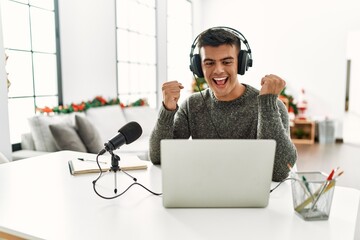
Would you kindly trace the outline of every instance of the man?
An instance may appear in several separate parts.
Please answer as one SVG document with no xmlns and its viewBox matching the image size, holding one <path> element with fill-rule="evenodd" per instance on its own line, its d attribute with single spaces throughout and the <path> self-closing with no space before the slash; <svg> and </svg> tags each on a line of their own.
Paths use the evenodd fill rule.
<svg viewBox="0 0 360 240">
<path fill-rule="evenodd" d="M 260 91 L 246 84 L 241 84 L 238 80 L 238 57 L 241 46 L 240 38 L 225 28 L 213 28 L 205 31 L 198 38 L 198 48 L 200 53 L 202 73 L 209 88 L 200 93 L 195 93 L 190 96 L 179 106 L 177 105 L 183 85 L 176 81 L 167 82 L 162 85 L 163 99 L 163 104 L 160 108 L 158 121 L 151 135 L 149 157 L 154 164 L 160 164 L 160 140 L 165 139 L 187 139 L 191 137 L 195 139 L 273 139 L 277 141 L 273 174 L 273 181 L 281 181 L 287 177 L 289 171 L 288 164 L 294 166 L 297 156 L 296 149 L 289 136 L 289 120 L 286 107 L 277 97 L 286 84 L 284 80 L 273 74 L 265 75 L 261 80 L 261 87 Z"/>
</svg>

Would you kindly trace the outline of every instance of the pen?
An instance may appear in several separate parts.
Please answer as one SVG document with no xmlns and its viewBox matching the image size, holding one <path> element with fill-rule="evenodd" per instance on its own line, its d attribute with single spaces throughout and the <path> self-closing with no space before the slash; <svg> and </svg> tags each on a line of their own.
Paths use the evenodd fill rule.
<svg viewBox="0 0 360 240">
<path fill-rule="evenodd" d="M 340 172 L 333 177 L 333 179 L 335 179 L 342 175 L 344 172 L 345 171 L 342 171 Z"/>
<path fill-rule="evenodd" d="M 288 162 L 287 165 L 290 171 L 292 172 L 293 170 L 292 171 L 292 167 Z"/>
<path fill-rule="evenodd" d="M 287 162 L 287 167 L 288 167 L 290 172 L 290 176 L 293 177 L 295 173 L 294 174 L 294 170 L 292 166 L 288 163 Z"/>
<path fill-rule="evenodd" d="M 81 158 L 76 158 L 81 161 L 85 161 L 96 162 L 96 160 L 87 159 Z M 98 162 L 100 163 L 107 164 L 107 162 L 101 161 Z"/>
<path fill-rule="evenodd" d="M 329 175 L 328 174 L 327 181 L 331 181 L 334 175 L 335 171 L 334 168 Z"/>
<path fill-rule="evenodd" d="M 332 179 L 334 175 L 335 170 L 333 169 L 329 175 L 328 176 L 326 180 L 321 187 L 321 189 L 315 200 L 312 205 L 311 210 L 313 210 L 316 206 L 317 203 L 319 199 L 323 193 L 328 184 Z"/>
<path fill-rule="evenodd" d="M 298 212 L 302 211 L 306 206 L 312 202 L 312 198 L 310 197 L 308 198 L 294 209 Z M 328 191 L 333 187 L 335 186 L 335 182 L 333 181 L 331 181 L 327 186 L 323 192 L 324 193 Z M 317 192 L 316 191 L 315 196 L 319 193 Z"/>
<path fill-rule="evenodd" d="M 313 200 L 314 200 L 314 197 L 310 189 L 309 184 L 305 176 L 303 174 L 302 179 L 305 185 L 306 189 L 310 195 Z"/>
<path fill-rule="evenodd" d="M 329 183 L 328 181 L 327 187 L 324 182 L 322 186 L 325 186 L 322 188 L 321 186 L 313 195 L 318 197 L 320 195 L 320 191 L 323 189 L 324 189 L 322 194 L 328 191 L 333 187 L 335 186 L 335 181 L 331 181 Z M 306 206 L 312 202 L 313 202 L 313 199 L 310 197 L 309 197 L 303 202 L 294 209 L 298 212 L 302 211 Z M 332 175 L 330 174 L 327 179 L 329 179 L 331 176 L 332 178 L 332 180 L 334 180 L 341 176 L 344 172 L 345 171 L 339 171 L 341 172 Z M 339 169 L 338 167 L 337 171 Z"/>
</svg>

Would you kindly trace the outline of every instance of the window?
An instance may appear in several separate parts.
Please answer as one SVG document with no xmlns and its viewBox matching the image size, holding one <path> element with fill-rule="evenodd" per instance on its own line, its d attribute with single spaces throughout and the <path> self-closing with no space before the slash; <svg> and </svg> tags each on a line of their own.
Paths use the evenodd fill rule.
<svg viewBox="0 0 360 240">
<path fill-rule="evenodd" d="M 155 0 L 116 0 L 116 9 L 117 53 L 117 73 L 118 93 L 120 100 L 126 104 L 135 101 L 140 98 L 146 98 L 152 107 L 156 107 L 156 18 L 156 8 Z"/>
<path fill-rule="evenodd" d="M 181 94 L 180 102 L 188 96 L 192 91 L 192 83 L 193 75 L 189 69 L 190 61 L 189 56 L 193 40 L 192 37 L 192 3 L 188 0 L 182 0 L 178 1 L 168 1 L 167 5 L 167 57 L 168 79 L 180 81 L 184 87 Z"/>
<path fill-rule="evenodd" d="M 168 63 L 160 61 L 161 69 L 167 69 L 167 79 L 176 79 L 182 82 L 186 89 L 190 91 L 192 78 L 189 68 L 188 55 L 192 41 L 192 3 L 188 0 L 169 1 L 155 0 L 115 0 L 116 10 L 117 70 L 117 89 L 120 100 L 126 104 L 145 97 L 153 108 L 158 106 L 159 96 L 158 87 L 165 79 L 165 75 L 160 81 L 157 74 L 160 70 L 158 59 L 167 59 Z M 5 53 L 9 56 L 6 67 L 11 85 L 9 91 L 9 114 L 11 139 L 12 143 L 18 143 L 22 133 L 29 132 L 27 119 L 35 114 L 37 107 L 62 105 L 61 82 L 61 73 L 59 40 L 55 34 L 58 27 L 58 19 L 57 0 L 0 0 L 1 4 Z M 168 39 L 167 43 L 160 45 L 161 54 L 156 50 L 159 32 Z M 159 10 L 156 4 L 161 4 L 161 23 L 167 22 L 166 27 L 157 28 L 158 24 L 156 16 L 159 16 Z M 181 94 L 183 98 L 187 94 Z"/>
<path fill-rule="evenodd" d="M 174 79 L 182 82 L 185 88 L 182 92 L 180 101 L 190 94 L 192 87 L 192 75 L 189 69 L 189 56 L 192 40 L 192 4 L 190 0 L 170 1 L 140 0 L 116 0 L 117 30 L 117 60 L 118 92 L 120 100 L 126 103 L 131 102 L 143 97 L 148 99 L 150 106 L 157 107 L 157 94 L 163 94 L 157 91 L 157 87 L 161 80 L 157 77 L 157 72 L 160 68 L 158 64 L 157 57 L 162 58 L 167 58 L 167 65 L 163 69 L 167 68 L 167 79 Z M 157 7 L 155 2 L 166 5 L 166 18 L 159 17 L 168 23 L 166 29 L 156 29 L 159 25 L 156 21 L 156 15 L 163 15 Z M 165 54 L 165 56 L 157 56 L 156 46 L 158 41 L 156 32 L 161 32 L 163 36 L 167 36 L 167 42 L 166 46 L 159 46 L 165 48 L 160 52 Z M 165 8 L 161 5 L 161 9 Z"/>
<path fill-rule="evenodd" d="M 58 71 L 59 65 L 57 50 L 58 43 L 55 32 L 56 27 L 55 8 L 53 0 L 1 0 L 4 46 L 5 52 L 8 57 L 6 68 L 11 85 L 8 93 L 10 132 L 11 143 L 17 143 L 21 141 L 21 134 L 25 132 L 29 132 L 27 118 L 34 115 L 36 110 L 36 106 L 55 105 L 59 104 L 58 83 Z"/>
</svg>

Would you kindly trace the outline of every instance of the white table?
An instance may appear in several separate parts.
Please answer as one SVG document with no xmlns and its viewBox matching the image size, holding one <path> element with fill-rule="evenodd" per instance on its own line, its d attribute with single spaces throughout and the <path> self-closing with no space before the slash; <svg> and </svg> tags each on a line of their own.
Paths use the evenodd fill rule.
<svg viewBox="0 0 360 240">
<path fill-rule="evenodd" d="M 122 196 L 111 200 L 106 200 L 99 197 L 94 193 L 92 182 L 99 174 L 91 174 L 72 176 L 69 172 L 67 161 L 79 157 L 95 157 L 91 154 L 63 151 L 33 158 L 0 165 L 0 230 L 1 234 L 7 233 L 29 239 L 161 239 L 303 239 L 354 239 L 356 227 L 356 221 L 359 209 L 360 191 L 350 188 L 336 187 L 330 217 L 328 221 L 305 221 L 295 214 L 293 209 L 290 182 L 286 182 L 277 189 L 271 193 L 268 208 L 230 209 L 167 209 L 162 206 L 162 197 L 152 195 L 141 187 L 135 186 Z M 139 182 L 156 192 L 161 192 L 161 168 L 150 163 L 148 169 L 128 172 L 137 178 Z M 114 187 L 114 177 L 112 172 L 100 179 L 97 185 L 99 190 L 105 195 L 112 196 Z M 132 180 L 123 173 L 117 173 L 119 191 L 126 188 Z"/>
</svg>

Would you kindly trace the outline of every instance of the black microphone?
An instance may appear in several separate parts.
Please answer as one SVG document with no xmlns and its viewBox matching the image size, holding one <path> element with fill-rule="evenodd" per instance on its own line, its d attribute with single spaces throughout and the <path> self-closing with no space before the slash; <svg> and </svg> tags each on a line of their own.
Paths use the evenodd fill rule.
<svg viewBox="0 0 360 240">
<path fill-rule="evenodd" d="M 142 129 L 140 125 L 136 122 L 129 122 L 121 128 L 119 129 L 118 134 L 114 136 L 111 140 L 104 144 L 106 152 L 107 151 L 112 151 L 119 148 L 121 146 L 125 144 L 129 144 L 133 142 L 138 139 L 141 135 L 142 133 Z"/>
</svg>

